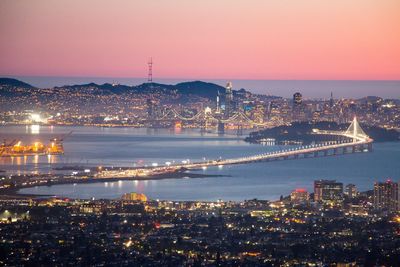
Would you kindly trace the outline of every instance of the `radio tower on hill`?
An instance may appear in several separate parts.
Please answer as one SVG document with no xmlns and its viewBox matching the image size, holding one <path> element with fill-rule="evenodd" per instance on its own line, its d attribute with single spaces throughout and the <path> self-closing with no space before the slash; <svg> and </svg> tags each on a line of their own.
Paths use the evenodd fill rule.
<svg viewBox="0 0 400 267">
<path fill-rule="evenodd" d="M 148 82 L 151 83 L 152 83 L 152 68 L 153 62 L 151 57 L 148 62 Z"/>
</svg>

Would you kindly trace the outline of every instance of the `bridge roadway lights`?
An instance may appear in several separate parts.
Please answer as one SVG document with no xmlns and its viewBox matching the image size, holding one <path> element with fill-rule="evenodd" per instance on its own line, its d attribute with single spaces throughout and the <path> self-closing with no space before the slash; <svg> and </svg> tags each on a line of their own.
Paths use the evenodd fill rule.
<svg viewBox="0 0 400 267">
<path fill-rule="evenodd" d="M 326 156 L 331 156 L 350 153 L 355 153 L 359 151 L 359 150 L 364 151 L 367 149 L 368 151 L 372 151 L 372 143 L 366 138 L 370 138 L 364 134 L 366 136 L 354 135 L 350 136 L 358 136 L 355 141 L 351 142 L 341 141 L 343 142 L 327 142 L 322 145 L 300 147 L 293 150 L 291 149 L 272 152 L 255 156 L 229 160 L 223 163 L 218 163 L 222 165 L 246 163 L 253 162 L 265 161 L 266 162 L 282 160 L 314 157 L 317 157 L 321 155 Z M 350 134 L 341 132 L 335 133 L 330 132 L 331 135 L 339 134 L 344 136 L 349 137 Z M 289 155 L 288 153 L 293 154 Z"/>
</svg>

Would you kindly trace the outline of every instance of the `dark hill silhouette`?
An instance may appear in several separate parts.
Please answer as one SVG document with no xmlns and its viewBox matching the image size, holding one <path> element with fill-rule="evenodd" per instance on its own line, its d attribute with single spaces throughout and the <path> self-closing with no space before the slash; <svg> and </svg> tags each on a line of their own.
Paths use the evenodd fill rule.
<svg viewBox="0 0 400 267">
<path fill-rule="evenodd" d="M 186 82 L 180 83 L 175 86 L 181 94 L 194 94 L 205 97 L 213 99 L 215 99 L 219 91 L 220 95 L 221 94 L 225 93 L 225 88 L 216 84 L 199 81 L 194 81 L 190 82 Z"/>
<path fill-rule="evenodd" d="M 185 97 L 192 95 L 207 98 L 214 100 L 218 94 L 218 93 L 222 95 L 225 91 L 225 88 L 216 84 L 199 81 L 191 81 L 175 84 L 177 85 L 171 85 L 156 83 L 144 83 L 136 86 L 120 85 L 121 84 L 114 85 L 109 83 L 101 84 L 101 85 L 94 83 L 70 85 L 58 86 L 60 87 L 53 87 L 58 90 L 72 90 L 70 91 L 84 90 L 89 91 L 94 94 L 113 94 L 136 93 L 150 93 L 159 92 L 167 94 L 180 94 Z M 0 87 L 14 88 L 36 88 L 19 80 L 7 78 L 0 78 Z M 12 90 L 7 93 L 12 95 Z"/>
<path fill-rule="evenodd" d="M 16 79 L 10 78 L 0 78 L 0 86 L 16 87 L 23 88 L 36 88 L 29 84 Z"/>
</svg>

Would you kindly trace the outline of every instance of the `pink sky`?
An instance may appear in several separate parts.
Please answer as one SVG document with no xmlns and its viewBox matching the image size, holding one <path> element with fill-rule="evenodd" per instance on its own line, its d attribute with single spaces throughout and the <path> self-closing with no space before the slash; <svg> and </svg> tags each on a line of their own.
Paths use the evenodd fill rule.
<svg viewBox="0 0 400 267">
<path fill-rule="evenodd" d="M 400 79 L 400 0 L 336 0 L 332 1 L 314 0 L 152 0 L 34 0 L 0 0 L 0 75 L 140 77 L 146 76 L 146 62 L 151 55 L 154 61 L 154 76 L 164 78 L 283 79 Z"/>
</svg>

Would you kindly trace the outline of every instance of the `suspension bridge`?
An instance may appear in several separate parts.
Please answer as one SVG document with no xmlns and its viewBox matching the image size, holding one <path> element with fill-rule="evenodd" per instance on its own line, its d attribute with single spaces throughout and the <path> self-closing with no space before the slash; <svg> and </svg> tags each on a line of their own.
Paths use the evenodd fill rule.
<svg viewBox="0 0 400 267">
<path fill-rule="evenodd" d="M 263 123 L 257 122 L 248 117 L 246 114 L 240 111 L 234 112 L 229 117 L 225 118 L 221 117 L 221 118 L 216 117 L 210 112 L 205 111 L 207 110 L 202 110 L 193 116 L 187 117 L 182 115 L 174 109 L 169 109 L 164 115 L 159 118 L 151 120 L 154 121 L 170 121 L 177 120 L 190 122 L 194 121 L 203 122 L 206 126 L 208 122 L 209 123 L 230 123 L 240 125 L 247 125 L 251 127 L 263 127 L 267 125 L 267 123 Z"/>
<path fill-rule="evenodd" d="M 185 161 L 181 163 L 176 163 L 166 162 L 165 165 L 158 165 L 149 167 L 128 169 L 121 171 L 104 171 L 99 174 L 98 178 L 117 178 L 137 177 L 158 174 L 164 174 L 172 171 L 176 171 L 182 169 L 197 169 L 201 168 L 205 169 L 208 167 L 216 166 L 221 167 L 225 165 L 242 164 L 283 160 L 317 157 L 321 157 L 334 156 L 360 152 L 368 152 L 372 151 L 372 147 L 373 139 L 366 134 L 360 126 L 356 118 L 354 119 L 346 131 L 331 131 L 314 129 L 311 134 L 318 135 L 339 136 L 345 138 L 340 141 L 329 141 L 317 144 L 310 145 L 291 148 L 249 156 L 245 156 L 236 158 L 207 160 L 195 162 Z"/>
<path fill-rule="evenodd" d="M 318 144 L 297 147 L 250 156 L 236 158 L 213 160 L 182 164 L 177 166 L 189 169 L 198 168 L 204 168 L 210 166 L 219 166 L 237 164 L 242 164 L 256 162 L 295 159 L 312 157 L 329 156 L 340 155 L 359 152 L 368 152 L 372 151 L 372 145 L 373 139 L 368 136 L 363 130 L 355 117 L 354 119 L 346 131 L 331 131 L 315 129 L 313 130 L 312 134 L 319 135 L 341 136 L 345 138 L 345 140 L 339 141 L 331 141 Z"/>
</svg>

